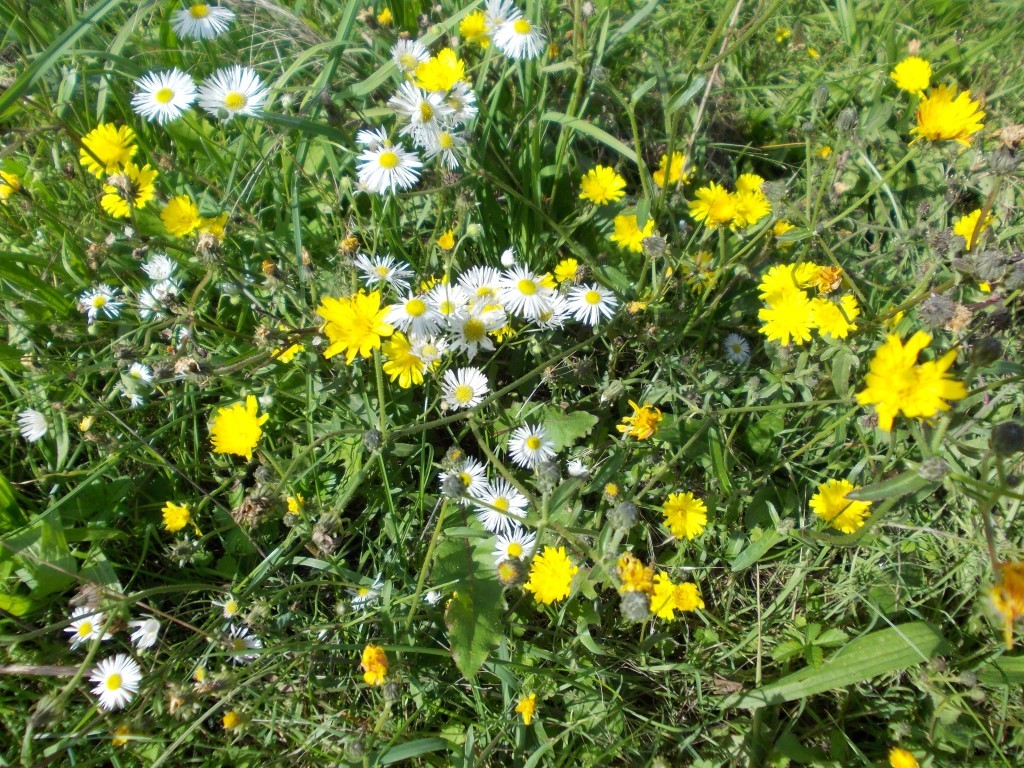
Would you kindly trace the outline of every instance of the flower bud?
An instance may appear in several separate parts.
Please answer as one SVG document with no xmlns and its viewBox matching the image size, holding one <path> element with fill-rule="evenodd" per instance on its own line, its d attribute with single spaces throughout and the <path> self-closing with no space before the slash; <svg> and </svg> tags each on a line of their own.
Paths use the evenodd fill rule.
<svg viewBox="0 0 1024 768">
<path fill-rule="evenodd" d="M 922 302 L 919 308 L 919 314 L 922 322 L 933 328 L 942 327 L 952 319 L 955 313 L 955 305 L 953 301 L 943 294 L 932 294 Z"/>
<path fill-rule="evenodd" d="M 622 594 L 620 604 L 620 611 L 624 619 L 633 622 L 641 622 L 646 620 L 650 614 L 650 597 L 646 592 L 638 591 L 631 591 Z"/>
<path fill-rule="evenodd" d="M 462 497 L 465 493 L 467 486 L 459 472 L 453 472 L 446 477 L 442 483 L 442 494 L 448 498 L 457 499 Z"/>
<path fill-rule="evenodd" d="M 840 112 L 836 120 L 836 127 L 839 132 L 844 133 L 851 133 L 857 127 L 859 120 L 856 109 L 852 107 L 847 107 Z"/>
<path fill-rule="evenodd" d="M 998 455 L 1009 456 L 1024 449 L 1024 426 L 1016 422 L 1005 422 L 995 426 L 991 432 L 990 441 L 991 449 Z"/>
<path fill-rule="evenodd" d="M 811 100 L 811 105 L 813 109 L 818 110 L 822 109 L 827 104 L 830 95 L 827 87 L 823 85 L 818 87 L 813 93 Z"/>
<path fill-rule="evenodd" d="M 627 531 L 635 525 L 638 519 L 637 508 L 635 504 L 629 501 L 624 501 L 620 503 L 609 513 L 608 520 L 613 529 L 621 531 Z"/>
<path fill-rule="evenodd" d="M 504 586 L 511 586 L 521 582 L 525 574 L 525 568 L 522 562 L 516 559 L 506 559 L 499 563 L 497 567 L 497 577 L 500 583 Z"/>
<path fill-rule="evenodd" d="M 378 451 L 383 445 L 383 434 L 377 429 L 373 428 L 365 432 L 363 438 L 363 444 L 366 449 L 371 452 Z"/>
<path fill-rule="evenodd" d="M 537 470 L 538 479 L 542 485 L 552 488 L 559 482 L 561 476 L 559 467 L 556 461 L 548 460 L 538 465 Z"/>
<path fill-rule="evenodd" d="M 973 365 L 980 366 L 989 365 L 1002 357 L 1003 349 L 1001 342 L 997 339 L 993 337 L 983 337 L 975 342 L 971 350 L 970 358 Z"/>
<path fill-rule="evenodd" d="M 945 461 L 939 457 L 932 457 L 923 461 L 918 468 L 918 474 L 923 479 L 935 482 L 941 481 L 947 473 L 948 467 Z"/>
</svg>

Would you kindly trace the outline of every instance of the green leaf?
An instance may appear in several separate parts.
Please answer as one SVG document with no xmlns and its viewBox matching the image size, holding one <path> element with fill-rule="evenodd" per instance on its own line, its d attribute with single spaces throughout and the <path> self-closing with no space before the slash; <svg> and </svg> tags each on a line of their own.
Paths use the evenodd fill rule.
<svg viewBox="0 0 1024 768">
<path fill-rule="evenodd" d="M 548 437 L 554 442 L 556 451 L 561 451 L 568 447 L 578 440 L 587 436 L 598 422 L 598 417 L 584 411 L 566 412 L 554 407 L 548 407 L 543 410 L 543 425 L 547 432 Z"/>
<path fill-rule="evenodd" d="M 939 487 L 939 483 L 925 479 L 915 470 L 909 470 L 887 480 L 858 489 L 847 494 L 847 498 L 854 500 L 874 502 L 892 498 L 898 498 L 921 490 L 930 486 L 932 491 Z"/>
<path fill-rule="evenodd" d="M 850 397 L 850 371 L 858 365 L 859 359 L 845 347 L 840 347 L 831 361 L 831 379 L 837 396 L 844 399 Z"/>
<path fill-rule="evenodd" d="M 979 681 L 985 684 L 995 686 L 1016 686 L 1024 684 L 1024 656 L 1001 656 L 993 661 L 983 664 L 977 671 Z"/>
<path fill-rule="evenodd" d="M 728 697 L 723 703 L 723 707 L 737 707 L 753 709 L 804 698 L 828 691 L 843 688 L 887 674 L 904 670 L 931 658 L 941 651 L 945 643 L 937 628 L 926 622 L 913 622 L 873 632 L 854 640 L 820 666 L 801 670 L 760 688 Z"/>
<path fill-rule="evenodd" d="M 618 153 L 635 164 L 639 164 L 636 153 L 628 146 L 605 131 L 582 119 L 573 117 L 559 112 L 547 111 L 540 118 L 542 122 L 554 122 L 592 138 Z"/>
<path fill-rule="evenodd" d="M 770 452 L 774 454 L 779 433 L 784 429 L 784 417 L 781 409 L 776 411 L 768 411 L 748 427 L 745 434 L 745 442 L 756 455 L 764 455 Z"/>
<path fill-rule="evenodd" d="M 445 615 L 451 649 L 456 665 L 465 677 L 472 679 L 480 669 L 491 651 L 498 646 L 503 636 L 502 617 L 503 611 L 501 586 L 493 576 L 486 578 L 478 571 L 473 579 L 458 585 L 458 596 L 451 601 Z"/>
<path fill-rule="evenodd" d="M 734 559 L 730 565 L 732 572 L 738 572 L 747 569 L 756 563 L 780 541 L 787 537 L 774 528 L 765 532 L 758 538 L 750 542 Z"/>
<path fill-rule="evenodd" d="M 449 743 L 439 737 L 429 737 L 415 740 L 393 747 L 379 757 L 380 765 L 389 765 L 411 759 L 426 754 L 446 749 Z"/>
<path fill-rule="evenodd" d="M 15 616 L 23 616 L 32 608 L 32 601 L 23 596 L 13 595 L 4 592 L 0 592 L 0 610 Z"/>
</svg>

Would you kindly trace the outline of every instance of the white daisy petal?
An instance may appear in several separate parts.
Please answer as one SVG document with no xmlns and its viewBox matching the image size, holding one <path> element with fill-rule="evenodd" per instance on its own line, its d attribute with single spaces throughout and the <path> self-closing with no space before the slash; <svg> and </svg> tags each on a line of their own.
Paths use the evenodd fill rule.
<svg viewBox="0 0 1024 768">
<path fill-rule="evenodd" d="M 17 420 L 22 438 L 28 442 L 35 442 L 44 437 L 48 430 L 48 424 L 44 414 L 34 409 L 24 409 L 17 415 Z"/>
<path fill-rule="evenodd" d="M 597 284 L 576 286 L 570 290 L 567 298 L 569 310 L 577 321 L 593 326 L 598 326 L 602 317 L 611 318 L 618 304 L 617 298 L 609 291 Z"/>
<path fill-rule="evenodd" d="M 172 16 L 171 22 L 173 30 L 179 38 L 200 39 L 214 39 L 226 31 L 234 18 L 234 14 L 230 9 L 204 3 L 187 3 L 184 8 L 177 10 Z"/>
<path fill-rule="evenodd" d="M 138 692 L 142 678 L 141 668 L 132 658 L 125 654 L 119 654 L 100 662 L 90 675 L 90 681 L 98 684 L 91 691 L 99 697 L 99 706 L 106 710 L 123 709 Z"/>
<path fill-rule="evenodd" d="M 252 68 L 235 65 L 217 70 L 199 89 L 198 104 L 213 116 L 225 122 L 236 116 L 257 116 L 270 93 L 256 72 Z"/>
<path fill-rule="evenodd" d="M 510 440 L 509 451 L 512 460 L 518 465 L 525 468 L 533 468 L 555 455 L 554 444 L 548 436 L 543 424 L 534 426 L 528 424 L 516 429 Z"/>
<path fill-rule="evenodd" d="M 161 125 L 176 119 L 191 107 L 197 96 L 197 90 L 191 76 L 175 68 L 166 72 L 151 72 L 136 81 L 136 92 L 132 99 L 132 106 L 135 112 L 150 121 L 154 121 Z"/>
<path fill-rule="evenodd" d="M 486 489 L 479 496 L 474 498 L 474 505 L 478 511 L 478 518 L 484 528 L 493 533 L 499 534 L 510 531 L 517 518 L 521 519 L 526 517 L 527 499 L 508 482 L 502 478 L 488 484 Z"/>
<path fill-rule="evenodd" d="M 457 410 L 471 408 L 479 404 L 489 389 L 487 379 L 484 373 L 478 368 L 461 368 L 456 371 L 450 370 L 446 372 L 443 380 L 442 393 L 443 401 L 447 403 L 449 408 Z"/>
</svg>

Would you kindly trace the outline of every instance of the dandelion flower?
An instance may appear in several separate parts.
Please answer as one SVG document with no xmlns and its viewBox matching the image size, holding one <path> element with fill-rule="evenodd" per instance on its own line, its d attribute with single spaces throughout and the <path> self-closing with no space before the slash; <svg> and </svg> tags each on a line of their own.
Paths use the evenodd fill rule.
<svg viewBox="0 0 1024 768">
<path fill-rule="evenodd" d="M 535 714 L 537 697 L 536 693 L 532 693 L 527 696 L 519 700 L 514 711 L 522 716 L 524 726 L 528 726 L 531 724 Z"/>
<path fill-rule="evenodd" d="M 351 364 L 356 355 L 366 358 L 371 356 L 373 350 L 381 347 L 381 339 L 392 334 L 393 328 L 383 320 L 389 309 L 380 307 L 381 294 L 377 290 L 368 294 L 361 291 L 347 299 L 324 298 L 317 310 L 317 314 L 325 320 L 324 331 L 331 343 L 324 352 L 324 357 L 328 359 L 341 352 L 345 352 L 347 364 Z"/>
<path fill-rule="evenodd" d="M 527 532 L 520 525 L 512 523 L 510 532 L 498 535 L 493 555 L 497 564 L 508 560 L 527 560 L 533 553 L 536 541 L 536 534 Z"/>
<path fill-rule="evenodd" d="M 44 414 L 34 409 L 24 409 L 17 415 L 17 421 L 22 438 L 27 442 L 35 442 L 43 438 L 48 430 L 48 424 Z"/>
<path fill-rule="evenodd" d="M 257 659 L 259 654 L 253 652 L 263 648 L 262 640 L 257 636 L 244 627 L 231 627 L 226 640 L 228 649 L 231 653 L 231 661 L 236 664 L 247 664 Z"/>
<path fill-rule="evenodd" d="M 134 111 L 147 120 L 163 125 L 178 118 L 191 107 L 198 93 L 192 77 L 176 68 L 169 71 L 148 73 L 135 82 L 136 92 L 131 101 Z"/>
<path fill-rule="evenodd" d="M 210 434 L 214 452 L 243 456 L 248 460 L 252 460 L 252 453 L 262 435 L 261 427 L 269 418 L 269 414 L 258 415 L 258 402 L 256 396 L 248 395 L 245 404 L 235 403 L 228 407 L 219 407 L 210 427 Z"/>
<path fill-rule="evenodd" d="M 988 228 L 995 219 L 990 215 L 985 217 L 984 221 L 979 228 L 978 224 L 981 216 L 981 209 L 975 209 L 975 210 L 961 217 L 954 223 L 953 230 L 954 234 L 958 235 L 964 238 L 966 242 L 966 250 L 971 251 L 975 244 L 975 234 L 977 231 L 978 236 Z"/>
<path fill-rule="evenodd" d="M 159 173 L 146 163 L 142 168 L 131 162 L 127 162 L 122 172 L 110 176 L 103 188 L 104 193 L 101 199 L 101 206 L 107 213 L 116 218 L 127 218 L 132 210 L 144 207 L 153 197 L 155 193 L 154 181 Z"/>
<path fill-rule="evenodd" d="M 270 93 L 258 75 L 252 68 L 235 65 L 217 70 L 199 89 L 198 104 L 211 115 L 223 121 L 227 121 L 237 116 L 257 116 Z"/>
<path fill-rule="evenodd" d="M 714 181 L 696 190 L 694 194 L 696 199 L 688 203 L 690 215 L 697 223 L 703 223 L 708 229 L 716 229 L 720 227 L 730 225 L 736 217 L 736 201 L 734 196 L 722 186 Z"/>
<path fill-rule="evenodd" d="M 649 218 L 642 229 L 639 228 L 637 216 L 633 215 L 620 214 L 614 218 L 614 231 L 610 238 L 612 242 L 629 251 L 636 253 L 642 253 L 644 239 L 651 236 L 654 231 L 654 220 Z"/>
<path fill-rule="evenodd" d="M 966 398 L 967 390 L 963 383 L 948 377 L 946 373 L 956 359 L 956 350 L 950 351 L 937 360 L 918 364 L 917 357 L 932 341 L 931 335 L 918 331 L 904 344 L 897 334 L 891 334 L 874 355 L 866 379 L 866 388 L 857 394 L 857 402 L 862 405 L 874 405 L 879 419 L 879 427 L 890 432 L 895 416 L 900 413 L 909 418 L 929 418 L 952 407 L 946 402 Z"/>
<path fill-rule="evenodd" d="M 396 331 L 383 345 L 382 352 L 386 359 L 383 365 L 383 370 L 392 382 L 397 381 L 400 387 L 404 389 L 423 383 L 423 373 L 426 367 L 424 361 L 414 353 L 412 345 L 404 334 Z"/>
<path fill-rule="evenodd" d="M 179 38 L 200 39 L 213 39 L 224 33 L 234 18 L 234 13 L 228 8 L 202 3 L 193 3 L 175 11 L 171 21 L 173 30 Z"/>
<path fill-rule="evenodd" d="M 583 175 L 580 185 L 581 191 L 578 198 L 600 205 L 612 202 L 616 202 L 624 196 L 626 183 L 623 177 L 610 167 L 599 165 L 591 169 Z"/>
<path fill-rule="evenodd" d="M 819 485 L 816 493 L 812 498 L 809 505 L 813 512 L 824 521 L 843 533 L 852 533 L 862 527 L 872 502 L 848 500 L 846 496 L 858 488 L 845 479 L 828 481 Z"/>
<path fill-rule="evenodd" d="M 623 418 L 620 424 L 616 427 L 619 432 L 640 440 L 646 440 L 656 434 L 659 425 L 663 418 L 660 410 L 648 403 L 641 406 L 631 400 L 627 402 L 633 410 L 633 414 Z"/>
<path fill-rule="evenodd" d="M 593 327 L 598 325 L 602 317 L 611 319 L 618 304 L 616 297 L 608 290 L 596 284 L 575 287 L 570 290 L 567 297 L 567 309 L 577 321 Z"/>
<path fill-rule="evenodd" d="M 502 478 L 488 484 L 479 497 L 473 497 L 473 503 L 478 512 L 478 519 L 487 531 L 497 534 L 507 533 L 511 530 L 516 518 L 522 519 L 526 517 L 527 499 L 507 481 Z"/>
<path fill-rule="evenodd" d="M 71 649 L 75 649 L 80 645 L 86 642 L 97 639 L 104 641 L 111 639 L 114 635 L 104 631 L 104 625 L 106 621 L 105 613 L 97 612 L 85 607 L 79 607 L 74 610 L 70 618 L 70 625 L 63 630 L 68 633 Z"/>
<path fill-rule="evenodd" d="M 0 170 L 0 202 L 6 203 L 8 199 L 23 187 L 17 175 L 6 171 Z"/>
<path fill-rule="evenodd" d="M 478 368 L 461 368 L 455 371 L 450 370 L 445 373 L 443 381 L 442 394 L 443 401 L 451 408 L 456 410 L 474 407 L 479 404 L 489 389 L 486 375 Z"/>
<path fill-rule="evenodd" d="M 134 143 L 135 135 L 132 129 L 126 126 L 118 127 L 109 123 L 101 123 L 82 138 L 82 147 L 80 151 L 80 162 L 95 178 L 100 178 L 107 174 L 117 173 L 137 152 L 137 147 Z"/>
<path fill-rule="evenodd" d="M 750 357 L 751 352 L 749 342 L 744 337 L 734 333 L 730 333 L 723 341 L 723 345 L 727 360 L 735 364 L 744 364 Z"/>
<path fill-rule="evenodd" d="M 487 48 L 490 43 L 490 35 L 489 28 L 486 17 L 483 11 L 477 10 L 463 18 L 459 26 L 459 33 L 465 42 L 478 44 L 481 48 Z"/>
<path fill-rule="evenodd" d="M 437 244 L 440 249 L 444 251 L 449 251 L 453 249 L 455 245 L 455 236 L 454 231 L 449 229 L 440 235 L 437 240 Z"/>
<path fill-rule="evenodd" d="M 465 62 L 450 48 L 446 47 L 428 60 L 419 64 L 415 71 L 415 84 L 429 92 L 446 92 L 450 90 L 460 81 L 465 80 Z"/>
<path fill-rule="evenodd" d="M 138 692 L 142 679 L 141 668 L 133 659 L 125 654 L 119 654 L 100 662 L 90 675 L 90 681 L 97 684 L 91 692 L 99 697 L 99 706 L 105 710 L 123 709 Z"/>
<path fill-rule="evenodd" d="M 357 175 L 359 182 L 367 191 L 381 195 L 411 188 L 418 180 L 422 162 L 416 154 L 389 142 L 374 149 L 366 149 L 358 157 Z"/>
<path fill-rule="evenodd" d="M 579 270 L 579 262 L 574 258 L 569 257 L 558 262 L 553 272 L 555 280 L 560 284 L 569 281 L 575 281 Z"/>
<path fill-rule="evenodd" d="M 857 330 L 857 325 L 853 322 L 860 314 L 860 309 L 854 296 L 848 294 L 842 296 L 837 303 L 825 298 L 817 297 L 812 300 L 812 322 L 821 335 L 827 335 L 834 339 L 845 339 L 851 331 Z"/>
<path fill-rule="evenodd" d="M 236 729 L 243 724 L 243 719 L 240 713 L 236 710 L 232 709 L 225 713 L 222 718 L 222 727 L 226 730 L 231 730 Z"/>
<path fill-rule="evenodd" d="M 653 591 L 651 598 L 651 611 L 660 618 L 670 620 L 675 618 L 674 613 L 678 611 L 683 613 L 705 608 L 695 585 L 687 582 L 676 584 L 665 574 L 661 573 L 654 577 Z"/>
<path fill-rule="evenodd" d="M 516 429 L 509 442 L 509 450 L 512 460 L 518 465 L 525 468 L 533 468 L 555 455 L 554 444 L 548 436 L 543 424 L 534 426 L 528 424 Z"/>
<path fill-rule="evenodd" d="M 928 61 L 916 56 L 911 56 L 898 63 L 889 76 L 899 89 L 915 95 L 921 95 L 929 86 L 932 73 L 932 69 Z"/>
<path fill-rule="evenodd" d="M 1013 625 L 1016 620 L 1024 616 L 1024 562 L 1006 562 L 998 564 L 999 581 L 989 589 L 989 598 L 994 609 L 1001 614 L 1004 620 L 1004 639 L 1007 650 L 1012 650 L 1013 644 Z"/>
<path fill-rule="evenodd" d="M 364 673 L 363 677 L 365 684 L 373 686 L 379 686 L 384 684 L 389 667 L 388 659 L 383 648 L 373 644 L 369 644 L 364 647 L 361 657 L 360 665 Z"/>
<path fill-rule="evenodd" d="M 78 304 L 79 310 L 86 314 L 87 322 L 92 325 L 102 315 L 110 319 L 118 318 L 123 302 L 116 300 L 118 289 L 105 284 L 101 284 L 79 295 Z"/>
<path fill-rule="evenodd" d="M 897 747 L 893 747 L 888 754 L 888 761 L 891 768 L 919 768 L 919 764 L 914 755 L 907 750 Z"/>
<path fill-rule="evenodd" d="M 980 104 L 972 100 L 968 90 L 957 94 L 955 90 L 941 85 L 931 91 L 928 96 L 922 99 L 917 111 L 917 125 L 910 131 L 921 138 L 933 141 L 955 141 L 964 146 L 970 146 L 972 136 L 983 128 L 983 121 L 985 114 L 980 108 Z"/>
<path fill-rule="evenodd" d="M 765 308 L 760 309 L 758 317 L 764 323 L 759 331 L 770 341 L 777 341 L 784 346 L 790 345 L 791 340 L 795 344 L 803 344 L 811 339 L 811 332 L 814 327 L 813 305 L 804 292 L 800 290 L 794 290 L 778 297 L 776 301 Z"/>
<path fill-rule="evenodd" d="M 493 30 L 492 37 L 495 47 L 511 59 L 516 60 L 537 58 L 543 49 L 545 38 L 541 30 L 525 18 L 520 17 L 510 19 L 499 25 Z"/>
<path fill-rule="evenodd" d="M 144 649 L 152 647 L 157 643 L 161 627 L 159 621 L 152 617 L 139 620 L 133 620 L 128 622 L 130 627 L 134 627 L 134 631 L 131 634 L 131 639 L 134 643 L 137 649 Z"/>
<path fill-rule="evenodd" d="M 168 233 L 175 237 L 184 237 L 190 235 L 198 229 L 201 223 L 201 219 L 197 205 L 188 195 L 179 195 L 170 199 L 162 211 L 160 217 L 163 224 Z"/>
<path fill-rule="evenodd" d="M 167 501 L 162 509 L 163 521 L 164 529 L 170 533 L 175 533 L 180 531 L 193 522 L 191 512 L 186 504 L 179 505 L 171 501 Z"/>
<path fill-rule="evenodd" d="M 707 508 L 703 500 L 696 498 L 691 492 L 671 493 L 663 506 L 664 522 L 674 537 L 680 539 L 684 538 L 691 540 L 704 531 L 707 523 Z"/>
<path fill-rule="evenodd" d="M 532 592 L 537 603 L 548 604 L 569 597 L 572 579 L 579 571 L 578 566 L 574 565 L 566 553 L 564 547 L 554 548 L 547 546 L 541 554 L 534 557 L 530 564 L 529 578 L 524 587 L 527 591 Z"/>
<path fill-rule="evenodd" d="M 685 183 L 691 178 L 689 173 L 684 172 L 686 157 L 684 153 L 678 152 L 672 152 L 671 161 L 665 153 L 661 156 L 658 169 L 652 173 L 652 178 L 657 186 L 663 188 L 668 184 Z"/>
<path fill-rule="evenodd" d="M 635 592 L 652 593 L 653 587 L 654 569 L 643 564 L 640 560 L 627 551 L 618 560 L 616 566 L 616 574 L 621 582 L 619 589 L 620 593 Z"/>
</svg>

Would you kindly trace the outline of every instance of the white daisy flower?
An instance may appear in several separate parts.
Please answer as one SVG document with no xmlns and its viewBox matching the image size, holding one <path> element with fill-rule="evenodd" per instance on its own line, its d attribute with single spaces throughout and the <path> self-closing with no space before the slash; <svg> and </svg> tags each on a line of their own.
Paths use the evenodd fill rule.
<svg viewBox="0 0 1024 768">
<path fill-rule="evenodd" d="M 134 379 L 148 384 L 152 382 L 153 376 L 152 370 L 147 366 L 141 363 L 136 362 L 131 365 L 128 372 L 129 376 Z"/>
<path fill-rule="evenodd" d="M 496 563 L 500 563 L 506 560 L 526 560 L 530 558 L 535 548 L 536 534 L 527 532 L 519 525 L 513 522 L 510 532 L 498 535 L 497 542 L 493 553 Z"/>
<path fill-rule="evenodd" d="M 402 74 L 410 75 L 414 73 L 419 64 L 427 62 L 430 58 L 430 54 L 427 48 L 418 40 L 411 40 L 405 39 L 397 42 L 391 49 L 392 60 Z"/>
<path fill-rule="evenodd" d="M 735 364 L 741 364 L 746 362 L 750 357 L 750 343 L 742 336 L 735 333 L 731 333 L 724 339 L 723 344 L 726 358 L 731 362 Z"/>
<path fill-rule="evenodd" d="M 129 407 L 132 409 L 136 409 L 142 407 L 146 402 L 145 398 L 142 394 L 125 390 L 121 390 L 121 395 L 129 401 Z"/>
<path fill-rule="evenodd" d="M 450 328 L 452 351 L 458 351 L 465 350 L 468 360 L 472 361 L 479 350 L 493 351 L 495 347 L 493 341 L 487 334 L 504 326 L 507 319 L 505 312 L 499 308 L 483 312 L 473 311 L 467 308 L 450 319 Z"/>
<path fill-rule="evenodd" d="M 518 465 L 525 468 L 532 468 L 555 455 L 554 444 L 547 435 L 545 428 L 541 425 L 532 426 L 528 424 L 516 429 L 510 440 L 509 451 L 512 460 Z"/>
<path fill-rule="evenodd" d="M 48 430 L 48 424 L 44 414 L 34 409 L 24 409 L 17 415 L 17 421 L 22 438 L 26 441 L 31 443 L 39 440 L 44 437 Z"/>
<path fill-rule="evenodd" d="M 422 597 L 423 602 L 431 606 L 436 606 L 441 600 L 443 596 L 441 592 L 437 590 L 430 590 L 423 594 Z"/>
<path fill-rule="evenodd" d="M 370 256 L 360 253 L 354 259 L 355 266 L 361 273 L 367 287 L 371 287 L 381 284 L 386 284 L 397 290 L 406 291 L 409 286 L 409 278 L 413 277 L 413 272 L 408 264 L 396 259 L 390 255 L 378 256 L 379 255 Z"/>
<path fill-rule="evenodd" d="M 443 489 L 446 480 L 453 475 L 457 475 L 463 484 L 465 497 L 478 498 L 487 492 L 488 486 L 486 478 L 486 466 L 473 457 L 467 457 L 449 472 L 441 472 L 439 476 L 440 484 Z"/>
<path fill-rule="evenodd" d="M 229 120 L 236 116 L 257 116 L 270 93 L 258 75 L 252 68 L 235 65 L 217 70 L 200 88 L 198 100 L 200 106 L 211 115 L 223 121 Z"/>
<path fill-rule="evenodd" d="M 179 286 L 175 280 L 163 280 L 141 291 L 138 296 L 139 314 L 144 319 L 149 319 L 153 317 L 159 317 L 164 314 L 168 300 L 179 293 Z"/>
<path fill-rule="evenodd" d="M 428 367 L 439 361 L 448 348 L 448 341 L 442 337 L 433 336 L 425 337 L 410 336 L 409 340 L 411 347 L 411 353 L 422 360 L 424 364 Z"/>
<path fill-rule="evenodd" d="M 179 38 L 202 39 L 213 39 L 225 32 L 234 18 L 234 14 L 230 9 L 203 3 L 191 3 L 174 12 L 171 22 L 173 30 Z"/>
<path fill-rule="evenodd" d="M 570 305 L 566 298 L 555 292 L 550 298 L 547 307 L 541 311 L 535 319 L 536 324 L 542 328 L 562 328 L 572 313 Z"/>
<path fill-rule="evenodd" d="M 224 601 L 211 601 L 214 606 L 221 609 L 222 614 L 224 618 L 230 620 L 235 618 L 240 615 L 241 610 L 239 604 L 231 594 L 226 594 Z"/>
<path fill-rule="evenodd" d="M 400 131 L 400 135 L 410 135 L 419 146 L 424 147 L 429 146 L 432 137 L 448 126 L 445 118 L 455 111 L 443 100 L 443 93 L 430 93 L 409 82 L 405 82 L 396 93 L 387 103 L 406 123 Z"/>
<path fill-rule="evenodd" d="M 551 300 L 555 294 L 554 290 L 543 285 L 540 277 L 524 266 L 516 266 L 503 273 L 499 288 L 499 294 L 502 303 L 509 312 L 529 319 L 537 319 L 543 311 L 550 308 Z"/>
<path fill-rule="evenodd" d="M 566 470 L 569 476 L 575 478 L 587 478 L 590 474 L 590 470 L 582 460 L 577 458 L 571 460 L 567 463 Z"/>
<path fill-rule="evenodd" d="M 134 111 L 147 120 L 163 125 L 178 118 L 191 107 L 197 96 L 197 89 L 191 76 L 175 68 L 166 72 L 154 72 L 148 73 L 135 82 L 136 92 L 131 102 Z"/>
<path fill-rule="evenodd" d="M 86 314 L 87 321 L 90 325 L 95 322 L 100 314 L 111 319 L 118 317 L 123 303 L 117 300 L 118 289 L 105 284 L 101 284 L 96 287 L 82 293 L 79 298 L 78 303 L 79 310 Z"/>
<path fill-rule="evenodd" d="M 157 643 L 161 627 L 160 622 L 152 616 L 144 619 L 128 621 L 129 627 L 134 627 L 134 631 L 131 634 L 131 639 L 135 644 L 136 648 L 140 649 L 144 649 L 152 647 Z"/>
<path fill-rule="evenodd" d="M 76 649 L 80 645 L 91 640 L 98 639 L 105 641 L 111 639 L 113 635 L 104 631 L 104 625 L 106 621 L 105 613 L 97 612 L 85 607 L 79 607 L 74 610 L 70 618 L 72 622 L 63 630 L 70 635 L 69 639 L 72 649 Z"/>
<path fill-rule="evenodd" d="M 545 39 L 542 31 L 525 18 L 520 17 L 513 19 L 509 19 L 497 26 L 493 33 L 492 39 L 496 47 L 507 56 L 514 60 L 538 58 L 543 48 Z"/>
<path fill-rule="evenodd" d="M 141 267 L 142 271 L 146 274 L 149 279 L 160 282 L 170 279 L 173 274 L 177 264 L 168 255 L 161 253 L 154 253 Z"/>
<path fill-rule="evenodd" d="M 358 157 L 357 173 L 359 182 L 367 191 L 381 195 L 411 188 L 419 180 L 419 173 L 422 163 L 416 154 L 388 142 L 376 148 L 364 150 Z"/>
<path fill-rule="evenodd" d="M 441 329 L 444 323 L 443 317 L 427 295 L 417 294 L 410 294 L 405 299 L 389 307 L 389 312 L 384 321 L 408 335 L 426 337 L 434 334 Z"/>
<path fill-rule="evenodd" d="M 118 654 L 113 657 L 102 660 L 92 672 L 89 679 L 97 684 L 91 692 L 99 697 L 99 706 L 105 710 L 123 709 L 132 699 L 138 691 L 142 680 L 141 667 L 127 654 Z"/>
<path fill-rule="evenodd" d="M 444 98 L 447 105 L 453 110 L 449 118 L 454 126 L 464 124 L 475 118 L 478 113 L 477 100 L 475 92 L 469 84 L 460 80 L 452 88 Z"/>
<path fill-rule="evenodd" d="M 466 141 L 461 134 L 444 128 L 436 132 L 425 135 L 422 145 L 426 159 L 438 158 L 438 162 L 451 171 L 457 170 L 460 163 L 460 156 L 463 152 L 466 145 Z"/>
<path fill-rule="evenodd" d="M 479 497 L 475 497 L 473 503 L 478 511 L 477 517 L 486 530 L 492 533 L 499 534 L 509 532 L 516 519 L 526 518 L 527 499 L 507 481 L 502 478 L 488 484 Z"/>
<path fill-rule="evenodd" d="M 348 592 L 352 597 L 350 602 L 353 608 L 365 608 L 372 604 L 377 600 L 380 590 L 383 585 L 382 577 L 378 575 L 370 586 L 362 585 L 356 588 L 349 589 Z"/>
<path fill-rule="evenodd" d="M 522 13 L 515 4 L 513 0 L 487 0 L 485 8 L 485 22 L 490 32 L 493 33 L 497 27 L 509 20 L 517 19 L 521 17 Z"/>
<path fill-rule="evenodd" d="M 576 286 L 569 291 L 567 298 L 569 309 L 576 320 L 591 326 L 598 326 L 602 317 L 611 318 L 618 303 L 614 295 L 608 290 L 596 284 Z"/>
<path fill-rule="evenodd" d="M 428 299 L 443 317 L 452 317 L 462 310 L 469 303 L 469 294 L 460 284 L 438 283 L 427 292 Z"/>
<path fill-rule="evenodd" d="M 503 267 L 509 269 L 517 265 L 514 249 L 510 247 L 503 251 L 500 257 L 500 261 Z"/>
<path fill-rule="evenodd" d="M 501 273 L 495 268 L 483 266 L 474 266 L 465 272 L 458 278 L 457 285 L 465 289 L 471 301 L 482 302 L 484 305 L 499 303 L 498 293 L 501 277 Z"/>
<path fill-rule="evenodd" d="M 232 662 L 236 664 L 247 664 L 257 659 L 259 654 L 250 652 L 259 650 L 263 648 L 262 640 L 246 628 L 232 626 L 226 639 Z"/>
<path fill-rule="evenodd" d="M 356 137 L 356 142 L 361 146 L 371 149 L 375 149 L 387 143 L 388 142 L 387 133 L 384 128 L 378 128 L 374 129 L 362 129 L 357 132 Z"/>
<path fill-rule="evenodd" d="M 452 409 L 457 410 L 471 408 L 479 404 L 489 389 L 486 375 L 478 368 L 461 368 L 456 371 L 450 370 L 446 372 L 443 379 L 442 394 L 443 401 Z"/>
</svg>

